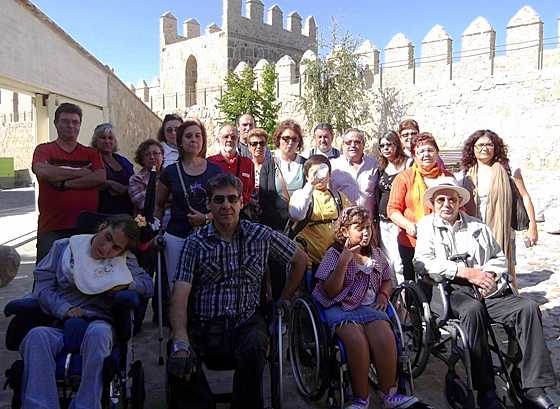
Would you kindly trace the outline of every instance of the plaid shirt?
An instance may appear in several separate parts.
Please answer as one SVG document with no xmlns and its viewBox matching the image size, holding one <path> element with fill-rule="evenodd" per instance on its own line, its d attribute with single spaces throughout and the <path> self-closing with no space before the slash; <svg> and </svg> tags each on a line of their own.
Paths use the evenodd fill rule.
<svg viewBox="0 0 560 409">
<path fill-rule="evenodd" d="M 323 258 L 321 263 L 318 268 L 315 275 L 318 281 L 313 292 L 313 295 L 321 305 L 327 308 L 339 303 L 344 311 L 352 310 L 361 305 L 370 286 L 376 295 L 381 287 L 382 282 L 391 279 L 390 269 L 385 257 L 379 248 L 373 248 L 371 258 L 373 262 L 373 267 L 369 273 L 365 273 L 359 269 L 358 265 L 353 259 L 349 262 L 347 270 L 345 274 L 342 290 L 333 298 L 329 297 L 323 288 L 323 284 L 330 276 L 336 267 L 341 254 L 334 247 L 330 247 Z"/>
<path fill-rule="evenodd" d="M 225 318 L 238 324 L 251 317 L 260 303 L 262 280 L 270 257 L 279 264 L 286 264 L 290 262 L 297 248 L 296 244 L 285 236 L 266 226 L 242 220 L 231 242 L 224 241 L 217 233 L 212 224 L 196 230 L 187 238 L 182 252 L 176 277 L 176 281 L 183 281 L 192 284 L 189 316 L 193 316 L 203 321 L 221 318 Z"/>
</svg>

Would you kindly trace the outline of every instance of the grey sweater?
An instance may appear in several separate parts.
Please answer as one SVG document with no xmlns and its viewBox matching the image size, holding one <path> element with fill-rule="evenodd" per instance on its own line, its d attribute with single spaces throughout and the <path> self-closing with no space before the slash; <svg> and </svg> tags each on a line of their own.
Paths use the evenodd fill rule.
<svg viewBox="0 0 560 409">
<path fill-rule="evenodd" d="M 41 307 L 44 312 L 62 320 L 65 314 L 70 308 L 79 307 L 84 311 L 85 317 L 102 319 L 112 321 L 111 311 L 115 297 L 109 292 L 93 295 L 87 295 L 80 292 L 76 287 L 62 272 L 62 256 L 69 243 L 69 238 L 56 241 L 46 257 L 35 267 L 34 274 L 36 283 L 33 293 L 33 297 L 37 298 Z M 127 257 L 127 264 L 134 279 L 129 288 L 148 298 L 153 295 L 153 280 L 138 264 L 136 257 L 131 254 Z"/>
</svg>

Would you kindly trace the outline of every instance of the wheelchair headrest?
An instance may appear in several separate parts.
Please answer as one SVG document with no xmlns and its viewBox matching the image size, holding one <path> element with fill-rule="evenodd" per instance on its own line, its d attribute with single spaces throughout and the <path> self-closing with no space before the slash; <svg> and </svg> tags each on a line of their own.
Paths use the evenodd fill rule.
<svg viewBox="0 0 560 409">
<path fill-rule="evenodd" d="M 93 234 L 97 232 L 99 225 L 109 217 L 112 215 L 102 213 L 90 212 L 85 211 L 80 213 L 76 222 L 75 229 L 77 234 Z"/>
</svg>

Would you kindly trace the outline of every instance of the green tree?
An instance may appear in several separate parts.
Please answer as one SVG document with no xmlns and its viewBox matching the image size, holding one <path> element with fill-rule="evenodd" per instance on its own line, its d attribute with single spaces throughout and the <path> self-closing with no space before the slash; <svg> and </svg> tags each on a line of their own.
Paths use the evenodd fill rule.
<svg viewBox="0 0 560 409">
<path fill-rule="evenodd" d="M 256 78 L 252 69 L 249 67 L 243 70 L 239 76 L 233 72 L 229 72 L 225 80 L 226 90 L 218 102 L 217 106 L 224 114 L 228 121 L 234 122 L 239 115 L 245 113 L 250 113 L 254 116 L 258 116 L 260 108 L 259 103 L 259 94 L 254 87 Z"/>
<path fill-rule="evenodd" d="M 257 91 L 256 82 L 256 77 L 253 70 L 249 67 L 243 70 L 239 76 L 233 72 L 229 72 L 225 80 L 226 90 L 222 96 L 218 101 L 217 107 L 223 112 L 228 121 L 235 121 L 240 114 L 249 113 L 255 117 L 257 124 L 271 134 L 276 127 L 278 115 L 281 105 L 276 99 L 276 85 L 277 75 L 273 65 L 267 64 L 263 70 L 261 87 Z"/>
<path fill-rule="evenodd" d="M 330 41 L 326 47 L 327 54 L 319 57 L 315 60 L 305 60 L 305 91 L 300 101 L 300 107 L 304 112 L 308 126 L 312 127 L 319 122 L 330 122 L 339 133 L 352 126 L 359 126 L 367 122 L 370 116 L 369 103 L 369 95 L 365 85 L 363 69 L 359 63 L 359 55 L 356 54 L 357 42 L 347 33 L 340 35 L 333 21 L 330 37 Z"/>
<path fill-rule="evenodd" d="M 277 102 L 276 95 L 276 83 L 278 76 L 275 71 L 275 67 L 271 64 L 267 64 L 264 68 L 262 76 L 262 83 L 259 91 L 260 101 L 260 111 L 257 115 L 257 120 L 260 126 L 267 131 L 267 132 L 271 136 L 277 126 L 278 120 L 278 114 L 281 107 L 281 103 Z"/>
</svg>

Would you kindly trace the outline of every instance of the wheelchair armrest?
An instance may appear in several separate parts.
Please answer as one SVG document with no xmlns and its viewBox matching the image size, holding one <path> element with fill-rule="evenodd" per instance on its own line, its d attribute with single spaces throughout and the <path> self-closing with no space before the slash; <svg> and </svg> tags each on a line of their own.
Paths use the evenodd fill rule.
<svg viewBox="0 0 560 409">
<path fill-rule="evenodd" d="M 36 298 L 28 297 L 10 301 L 4 308 L 4 316 L 8 317 L 19 314 L 28 314 L 38 312 L 42 313 L 39 302 Z"/>
<path fill-rule="evenodd" d="M 130 310 L 138 307 L 140 302 L 140 298 L 138 292 L 131 290 L 122 290 L 114 293 L 114 308 L 122 308 Z"/>
</svg>

